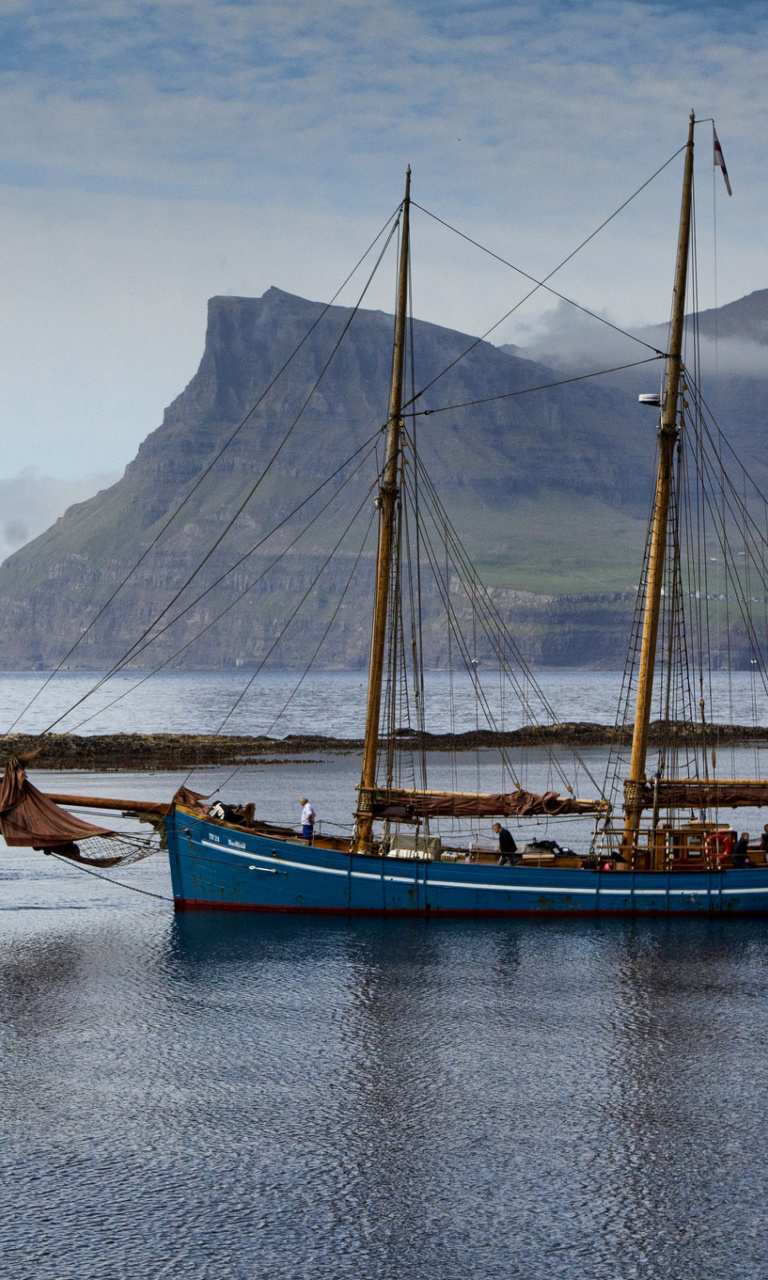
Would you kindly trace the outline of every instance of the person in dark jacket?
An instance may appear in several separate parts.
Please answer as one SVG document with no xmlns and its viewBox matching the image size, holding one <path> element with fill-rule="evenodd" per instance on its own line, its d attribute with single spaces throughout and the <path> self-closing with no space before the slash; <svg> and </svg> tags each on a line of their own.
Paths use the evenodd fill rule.
<svg viewBox="0 0 768 1280">
<path fill-rule="evenodd" d="M 739 868 L 749 865 L 753 865 L 748 856 L 749 834 L 743 831 L 733 850 L 732 859 L 734 868 Z"/>
<path fill-rule="evenodd" d="M 502 827 L 499 823 L 494 823 L 493 830 L 498 838 L 500 855 L 497 865 L 514 865 L 515 860 L 513 855 L 517 853 L 517 848 L 516 843 L 511 833 L 508 829 Z"/>
</svg>

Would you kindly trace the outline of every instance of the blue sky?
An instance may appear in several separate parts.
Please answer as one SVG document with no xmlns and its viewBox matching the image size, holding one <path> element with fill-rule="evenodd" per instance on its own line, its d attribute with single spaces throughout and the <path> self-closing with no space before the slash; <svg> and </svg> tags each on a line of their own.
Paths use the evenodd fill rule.
<svg viewBox="0 0 768 1280">
<path fill-rule="evenodd" d="M 32 465 L 61 478 L 122 468 L 193 373 L 202 351 L 206 297 L 216 293 L 260 294 L 272 284 L 315 298 L 327 298 L 399 199 L 406 162 L 413 166 L 415 198 L 534 274 L 546 272 L 684 141 L 688 111 L 715 116 L 736 195 L 717 191 L 719 301 L 768 286 L 766 199 L 768 9 L 763 4 L 569 3 L 399 3 L 392 0 L 268 3 L 171 0 L 140 4 L 127 0 L 0 1 L 0 267 L 0 427 L 4 477 Z M 679 161 L 557 279 L 558 288 L 629 325 L 665 318 L 668 308 L 680 180 Z M 414 228 L 415 308 L 421 317 L 475 332 L 485 329 L 522 295 L 521 283 L 417 217 Z M 701 127 L 698 172 L 702 261 L 711 257 L 713 199 L 709 134 Z M 519 313 L 495 338 L 527 342 L 550 303 L 540 299 Z M 702 269 L 702 304 L 714 303 L 712 267 Z M 387 276 L 371 303 L 389 308 L 393 286 Z"/>
</svg>

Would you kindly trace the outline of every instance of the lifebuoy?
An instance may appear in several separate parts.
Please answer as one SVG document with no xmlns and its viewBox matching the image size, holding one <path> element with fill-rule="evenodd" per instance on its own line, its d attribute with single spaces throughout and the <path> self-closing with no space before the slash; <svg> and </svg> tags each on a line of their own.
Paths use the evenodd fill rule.
<svg viewBox="0 0 768 1280">
<path fill-rule="evenodd" d="M 719 832 L 714 832 L 707 837 L 705 841 L 705 848 L 709 859 L 713 859 L 717 861 L 722 861 L 730 854 L 732 846 L 732 842 L 730 834 Z"/>
</svg>

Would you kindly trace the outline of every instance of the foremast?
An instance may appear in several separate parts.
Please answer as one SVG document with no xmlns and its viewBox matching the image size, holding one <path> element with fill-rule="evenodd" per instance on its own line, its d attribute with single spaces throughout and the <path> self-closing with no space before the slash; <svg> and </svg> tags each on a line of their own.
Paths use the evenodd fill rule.
<svg viewBox="0 0 768 1280">
<path fill-rule="evenodd" d="M 665 390 L 658 429 L 659 457 L 653 514 L 632 745 L 629 776 L 625 783 L 625 813 L 624 854 L 634 863 L 642 811 L 660 613 L 675 449 L 679 431 L 679 395 L 682 370 L 682 348 L 691 221 L 695 114 L 691 111 L 684 174 Z"/>
<path fill-rule="evenodd" d="M 373 849 L 373 818 L 372 805 L 375 788 L 390 581 L 394 548 L 397 503 L 399 499 L 398 477 L 403 423 L 402 412 L 408 284 L 410 188 L 411 171 L 409 165 L 406 174 L 405 194 L 401 214 L 401 234 L 394 344 L 389 403 L 388 431 L 385 467 L 379 493 L 380 519 L 376 578 L 363 757 L 358 799 L 357 826 L 353 844 L 358 851 L 368 854 Z"/>
</svg>

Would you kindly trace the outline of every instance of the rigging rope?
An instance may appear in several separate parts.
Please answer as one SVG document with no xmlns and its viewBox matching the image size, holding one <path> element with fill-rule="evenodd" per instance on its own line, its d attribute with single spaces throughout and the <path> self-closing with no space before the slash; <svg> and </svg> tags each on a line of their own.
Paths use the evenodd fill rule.
<svg viewBox="0 0 768 1280">
<path fill-rule="evenodd" d="M 419 742 L 418 754 L 421 788 L 427 790 L 427 765 L 425 741 L 426 717 L 423 644 L 423 619 L 421 565 L 421 543 L 419 505 L 419 479 L 417 471 L 414 477 L 414 552 L 416 579 L 414 584 L 410 537 L 406 530 L 406 541 L 409 551 L 408 570 L 411 618 L 412 662 Z M 409 325 L 410 375 L 412 396 L 416 389 L 416 372 L 413 310 L 412 261 L 409 251 L 409 296 L 410 302 Z M 411 407 L 411 436 L 415 452 L 418 448 L 418 425 L 416 421 L 415 404 Z M 403 464 L 407 460 L 403 449 Z M 428 831 L 428 820 L 424 820 Z M 404 515 L 407 521 L 407 507 Z"/>
<path fill-rule="evenodd" d="M 297 605 L 289 616 L 286 623 L 251 676 L 247 683 L 217 729 L 213 736 L 219 735 L 250 688 L 253 682 L 283 637 L 335 554 L 348 534 L 363 508 L 378 485 L 378 476 L 368 489 L 360 504 L 342 533 L 324 561 L 321 567 Z M 193 768 L 187 779 L 192 776 Z"/>
<path fill-rule="evenodd" d="M 472 609 L 473 618 L 477 618 L 497 660 L 504 669 L 516 695 L 532 724 L 540 723 L 530 699 L 509 662 L 508 649 L 552 723 L 557 723 L 554 712 L 506 628 L 495 604 L 468 559 L 458 536 L 441 504 L 428 475 L 417 460 L 414 471 L 421 467 L 427 510 L 446 551 L 450 551 L 454 568 Z M 428 529 L 423 525 L 423 543 L 434 581 L 466 670 L 474 687 L 477 701 L 490 728 L 498 733 L 498 727 L 480 679 L 476 657 L 469 648 L 445 583 L 443 570 Z M 566 790 L 572 791 L 569 781 L 546 739 L 542 744 Z M 520 786 L 519 777 L 503 744 L 500 749 L 504 763 L 516 785 Z M 571 748 L 572 756 L 598 791 L 599 785 L 575 748 Z M 411 488 L 412 482 L 406 475 L 405 490 Z"/>
<path fill-rule="evenodd" d="M 385 243 L 361 294 L 328 358 L 311 388 L 299 411 L 260 475 L 217 539 L 162 612 L 157 615 L 123 658 L 123 664 L 131 659 L 132 651 L 147 635 L 168 610 L 173 606 L 221 544 L 240 516 L 256 492 L 287 442 L 302 416 L 335 356 L 355 317 L 385 253 L 395 229 L 396 223 Z M 78 705 L 85 699 L 81 697 L 75 705 Z M 60 716 L 55 723 L 64 717 Z"/>
<path fill-rule="evenodd" d="M 484 631 L 499 661 L 508 665 L 505 649 L 509 650 L 551 723 L 558 723 L 555 713 L 511 635 L 508 631 L 490 593 L 479 577 L 441 501 L 434 485 L 420 460 L 417 465 L 425 492 L 428 496 L 435 526 L 442 529 L 446 545 L 451 547 L 454 566 L 461 579 L 469 584 L 469 595 L 477 605 Z M 519 701 L 534 723 L 539 723 L 530 700 L 513 669 L 509 667 L 509 676 Z M 594 786 L 598 785 L 577 751 L 573 749 L 574 756 Z M 434 574 L 436 580 L 442 579 L 442 573 Z M 496 636 L 503 638 L 497 643 Z"/>
<path fill-rule="evenodd" d="M 361 545 L 341 594 L 328 623 L 312 655 L 306 665 L 298 681 L 278 713 L 265 731 L 263 736 L 269 738 L 273 730 L 277 725 L 298 692 L 316 659 L 336 619 L 351 585 L 368 541 L 371 528 L 376 517 L 375 507 L 364 533 Z M 239 765 L 219 785 L 210 795 L 217 795 L 236 775 L 243 766 Z"/>
<path fill-rule="evenodd" d="M 235 517 L 236 518 L 253 495 L 272 465 L 294 428 L 327 368 L 358 309 L 399 223 L 400 209 L 400 205 L 390 216 L 330 301 L 324 307 L 257 400 L 251 407 L 147 547 L 36 692 L 2 736 L 7 737 L 34 703 L 110 605 L 191 498 L 289 366 L 311 334 L 328 312 L 342 291 L 371 252 L 394 218 L 395 220 L 372 273 L 328 362 L 321 372 L 307 400 L 292 424 L 278 449 L 272 457 Z M 221 541 L 220 537 L 196 570 L 196 574 Z M 152 621 L 150 628 L 162 617 L 162 613 Z M 178 599 L 178 592 L 164 612 Z M 227 533 L 234 519 L 224 532 Z"/>
<path fill-rule="evenodd" d="M 421 555 L 419 551 L 421 528 L 419 487 L 422 482 L 426 495 L 425 504 L 436 530 L 441 533 L 447 555 L 448 546 L 451 546 L 454 558 L 453 565 L 460 583 L 472 607 L 473 625 L 476 627 L 478 619 L 486 638 L 497 655 L 508 680 L 513 684 L 523 706 L 531 715 L 531 693 L 521 684 L 509 660 L 509 652 L 513 660 L 521 669 L 530 689 L 533 690 L 554 723 L 554 713 L 540 690 L 510 636 L 508 635 L 498 610 L 473 568 L 431 483 L 425 475 L 415 452 L 416 417 L 502 400 L 639 366 L 665 357 L 657 348 L 606 320 L 551 288 L 545 283 L 582 248 L 624 209 L 684 149 L 682 148 L 666 161 L 665 164 L 547 276 L 540 282 L 417 204 L 415 206 L 459 236 L 534 283 L 535 287 L 526 297 L 532 296 L 541 287 L 626 337 L 640 343 L 655 354 L 646 359 L 589 374 L 579 375 L 539 386 L 508 392 L 456 405 L 448 405 L 433 409 L 415 410 L 415 402 L 446 373 L 462 359 L 503 321 L 498 321 L 482 338 L 479 338 L 464 352 L 454 360 L 418 393 L 415 391 L 415 380 L 413 376 L 413 351 L 411 350 L 412 378 L 411 378 L 411 398 L 403 408 L 411 408 L 412 423 L 412 446 L 414 450 L 414 470 L 410 481 L 403 475 L 401 486 L 403 495 L 408 495 L 415 513 L 416 544 L 415 564 L 419 587 L 416 588 L 411 560 L 411 541 L 408 529 L 407 510 L 397 524 L 400 538 L 404 536 L 407 550 L 407 572 L 408 594 L 410 599 L 411 632 L 412 631 L 412 656 L 414 669 L 414 692 L 416 693 L 417 724 L 419 728 L 422 755 L 423 747 L 424 721 L 423 697 L 418 697 L 419 689 L 423 692 L 423 654 L 420 629 L 417 642 L 415 629 L 416 608 L 414 599 L 416 589 L 421 602 Z M 321 379 L 324 376 L 352 322 L 394 233 L 399 226 L 399 220 L 390 229 L 389 235 L 362 293 L 328 360 L 285 436 L 251 491 L 197 567 L 163 610 L 152 622 L 113 667 L 97 684 L 97 685 L 54 721 L 45 732 L 48 732 L 108 679 L 122 669 L 162 635 L 305 505 L 325 484 L 329 483 L 331 476 L 291 514 L 199 595 L 191 605 L 182 610 L 153 635 L 150 634 L 158 624 L 167 615 L 203 567 L 216 551 L 243 511 L 265 477 L 304 412 Z M 397 699 L 398 699 L 397 668 L 399 665 L 403 681 L 402 688 L 399 690 L 399 707 L 404 708 L 406 718 L 410 726 L 410 707 L 407 693 L 403 609 L 402 608 L 403 582 L 398 574 L 392 595 L 392 634 L 391 716 L 391 729 L 395 728 Z M 453 633 L 457 639 L 465 664 L 474 682 L 479 704 L 482 703 L 490 727 L 497 728 L 477 671 L 477 647 L 475 643 L 467 665 L 468 648 L 458 625 L 458 620 L 450 598 L 450 581 L 446 573 L 445 583 L 443 584 L 442 568 L 438 564 L 429 535 L 424 531 L 424 542 L 434 579 L 440 592 L 441 585 L 445 585 L 445 603 L 449 621 L 449 636 Z M 161 536 L 264 397 L 303 343 L 332 304 L 325 308 L 270 385 L 240 424 L 209 467 L 206 470 L 158 534 L 155 540 L 144 552 L 143 555 L 82 634 L 87 633 Z M 276 648 L 345 537 L 347 535 L 374 486 L 370 488 L 357 512 L 293 612 L 285 626 L 236 700 L 216 733 L 221 733 L 226 724 L 246 694 L 258 673 Z M 370 522 L 354 566 L 334 613 L 296 688 L 293 691 L 286 704 L 287 707 L 298 689 L 317 655 L 341 606 L 370 533 Z M 679 545 L 675 551 L 676 558 L 670 573 L 673 575 L 670 580 L 671 597 L 667 605 L 671 619 L 675 613 L 677 596 L 682 603 Z M 262 575 L 235 599 L 221 614 L 165 662 L 154 670 L 159 671 L 217 622 L 261 580 Z M 672 683 L 671 665 L 672 665 L 673 630 L 683 624 L 670 622 L 670 654 L 668 671 L 667 708 L 669 707 Z M 81 635 L 56 669 L 46 681 L 35 696 L 36 698 L 54 676 L 83 637 Z M 389 225 L 390 219 L 345 282 L 346 284 Z M 597 784 L 576 751 L 572 753 L 596 787 Z M 335 500 L 350 478 L 350 476 L 322 509 L 324 511 Z M 553 768 L 555 768 L 567 786 L 566 778 L 550 751 Z M 10 732 L 36 699 L 33 699 L 20 714 L 8 731 Z M 502 748 L 502 769 L 509 767 L 511 776 L 515 777 L 511 764 L 508 765 Z M 291 545 L 292 548 L 314 521 L 304 528 Z M 526 300 L 524 297 L 503 319 L 512 314 Z M 132 690 L 127 690 L 107 706 L 113 705 Z M 265 573 L 286 553 L 282 552 Z M 502 723 L 503 723 L 503 684 L 501 702 L 502 702 Z M 411 348 L 413 348 L 413 335 L 411 326 Z M 341 289 L 334 295 L 334 301 Z M 335 476 L 342 468 L 340 468 L 334 473 Z M 418 615 L 420 619 L 421 612 L 419 608 Z M 153 672 L 144 679 L 149 679 Z M 380 429 L 375 434 L 378 437 Z M 138 684 L 144 683 L 143 679 Z M 161 896 L 161 895 L 150 895 L 150 896 Z"/>
<path fill-rule="evenodd" d="M 767 527 L 756 521 L 747 492 L 757 499 L 768 521 L 768 503 L 757 483 L 743 465 L 704 400 L 695 374 L 699 366 L 698 327 L 694 320 L 692 338 L 694 350 L 681 387 L 681 424 L 671 496 L 666 572 L 659 637 L 659 660 L 656 675 L 662 725 L 658 773 L 709 779 L 710 766 L 704 679 L 708 672 L 709 722 L 713 715 L 712 670 L 716 639 L 725 644 L 726 668 L 732 669 L 730 610 L 734 607 L 740 618 L 751 657 L 749 670 L 753 722 L 757 722 L 756 677 L 768 696 L 768 676 L 765 658 L 768 651 L 768 571 L 766 567 Z M 616 728 L 628 725 L 630 692 L 639 641 L 648 554 L 647 545 Z M 610 749 L 604 792 L 613 796 L 618 786 L 619 761 L 625 754 L 619 742 Z M 722 571 L 722 591 L 710 583 L 710 539 L 718 550 L 718 571 Z M 695 640 L 693 655 L 698 669 L 699 711 L 697 715 L 691 675 L 693 668 L 687 640 L 689 633 Z M 674 736 L 674 723 L 700 724 L 701 735 Z M 723 461 L 727 452 L 737 464 L 741 490 L 728 473 Z M 719 821 L 717 807 L 701 811 L 701 819 Z M 751 606 L 757 604 L 762 609 L 762 634 Z M 754 597 L 753 575 L 760 584 L 762 596 Z M 743 550 L 736 552 L 733 538 L 739 538 Z M 712 745 L 711 766 L 714 771 L 717 759 Z M 713 632 L 713 601 L 718 630 Z"/>
<path fill-rule="evenodd" d="M 170 656 L 134 684 L 91 715 L 74 726 L 73 732 L 114 705 L 171 663 L 215 625 L 248 594 L 271 570 L 274 566 L 306 533 L 311 526 L 343 490 L 366 459 L 364 458 L 333 496 L 285 550 L 251 583 L 213 619 Z"/>
<path fill-rule="evenodd" d="M 538 280 L 414 201 L 412 205 L 452 232 L 520 275 L 534 283 L 534 287 L 479 338 L 474 341 L 467 349 L 420 391 L 419 397 L 451 368 L 486 338 L 541 288 L 621 334 L 660 354 L 657 348 L 593 312 L 550 287 L 546 283 L 593 239 L 675 160 L 686 148 L 686 144 L 673 153 L 668 159 L 607 218 L 542 280 Z"/>
<path fill-rule="evenodd" d="M 364 450 L 367 450 L 354 469 L 316 514 L 275 558 L 267 568 L 236 598 L 236 602 L 267 575 L 283 557 L 291 551 L 312 526 L 326 511 L 369 458 L 375 447 L 375 443 L 383 428 L 379 428 L 329 476 L 285 517 L 187 605 L 153 635 L 149 635 L 144 644 L 119 660 L 83 695 L 45 729 L 42 733 L 48 733 L 68 715 L 97 691 L 167 632 L 273 536 L 334 479 Z M 95 717 L 91 716 L 87 720 L 81 721 L 77 728 Z M 204 633 L 198 632 L 194 640 Z"/>
<path fill-rule="evenodd" d="M 277 449 L 273 454 L 254 485 L 249 492 L 245 499 L 235 512 L 223 531 L 215 541 L 193 572 L 182 585 L 160 613 L 152 621 L 140 636 L 134 641 L 130 647 L 112 667 L 108 673 L 100 679 L 94 687 L 89 692 L 79 699 L 64 713 L 55 720 L 44 732 L 48 732 L 76 707 L 86 700 L 86 698 L 104 684 L 106 680 L 133 660 L 146 648 L 145 641 L 150 642 L 148 638 L 153 629 L 157 627 L 158 622 L 163 618 L 180 598 L 184 592 L 223 541 L 257 490 L 290 436 L 306 408 L 322 378 L 334 357 L 350 325 L 360 306 L 369 286 L 384 255 L 393 235 L 399 227 L 399 206 L 397 215 L 392 215 L 383 226 L 369 247 L 348 276 L 334 296 L 331 302 L 324 308 L 288 358 L 284 364 L 272 380 L 259 398 L 242 420 L 208 466 L 198 478 L 195 483 L 171 516 L 165 523 L 154 539 L 141 555 L 132 568 L 108 599 L 75 642 L 67 652 L 54 670 L 47 678 L 34 696 L 26 706 L 22 709 L 6 732 L 6 737 L 16 727 L 23 715 L 27 712 L 50 681 L 60 669 L 77 646 L 84 637 L 88 633 L 99 618 L 109 606 L 116 596 L 145 558 L 149 552 L 158 542 L 165 531 L 183 508 L 202 483 L 206 476 L 224 452 L 230 445 L 245 424 L 250 418 L 255 410 L 265 397 L 291 362 L 304 343 L 320 321 L 325 315 L 336 299 L 341 291 L 359 268 L 362 263 L 389 226 L 392 218 L 396 216 L 396 220 L 391 227 L 388 236 L 365 286 L 356 305 L 351 314 L 329 358 L 312 388 L 308 396 L 298 414 L 292 423 Z M 546 277 L 546 280 L 548 280 L 587 243 L 624 208 L 659 173 L 674 159 L 674 155 L 645 183 L 607 219 L 584 241 Z M 500 261 L 505 262 L 505 260 L 494 254 L 483 246 L 478 244 L 478 242 L 472 241 L 472 243 L 476 244 L 485 252 L 489 253 Z M 525 276 L 529 279 L 534 279 L 526 273 L 522 272 L 511 263 L 505 263 L 512 269 Z M 447 227 L 450 225 L 424 209 L 423 211 L 433 218 Z M 535 281 L 536 287 L 549 288 L 544 281 Z M 425 387 L 421 392 L 412 396 L 412 402 L 416 400 L 426 389 Z M 465 239 L 470 238 L 453 228 L 449 228 Z M 192 603 L 182 613 L 188 612 L 193 607 L 195 602 Z M 487 399 L 501 399 L 506 397 L 502 395 L 497 397 L 490 397 Z M 169 625 L 172 625 L 183 614 L 179 614 Z M 166 626 L 157 634 L 161 634 L 169 628 Z M 507 393 L 511 395 L 523 394 L 522 391 L 517 393 Z M 569 379 L 562 382 L 575 381 L 580 379 Z M 220 579 L 207 590 L 212 590 L 213 585 L 217 585 Z M 442 410 L 424 411 L 422 412 L 438 412 Z M 481 403 L 484 401 L 468 402 L 469 403 Z M 433 379 L 432 383 L 428 384 L 430 386 L 438 379 Z M 439 377 L 448 370 L 443 370 Z M 600 376 L 598 375 L 584 375 L 585 377 L 590 376 Z M 653 358 L 660 358 L 658 354 Z M 556 291 L 549 289 L 551 293 Z M 454 361 L 450 367 L 458 361 Z M 651 351 L 656 349 L 650 347 Z M 565 301 L 572 301 L 569 298 Z M 151 638 L 154 640 L 157 635 Z M 579 304 L 573 303 L 577 307 Z M 586 310 L 584 307 L 579 309 Z M 645 346 L 651 346 L 646 343 Z M 562 297 L 559 293 L 557 296 Z M 198 596 L 198 600 L 202 597 Z M 229 572 L 233 571 L 230 568 Z M 600 317 L 594 317 L 601 319 Z M 631 337 L 632 335 L 626 335 Z"/>
<path fill-rule="evenodd" d="M 431 409 L 417 410 L 412 411 L 414 416 L 427 416 L 452 410 L 468 407 L 472 407 L 483 404 L 524 395 L 543 390 L 550 389 L 634 368 L 658 361 L 666 358 L 664 354 L 659 354 L 634 362 L 585 374 L 573 376 L 537 386 L 481 398 L 472 401 L 458 403 Z"/>
<path fill-rule="evenodd" d="M 547 285 L 546 281 L 550 279 L 587 243 L 631 201 L 628 200 L 598 228 L 541 281 L 513 264 L 414 201 L 414 206 L 458 236 L 533 283 L 535 287 L 522 298 L 464 352 L 438 375 L 439 378 L 505 321 L 541 288 L 561 300 L 620 334 L 658 354 L 662 354 L 656 347 L 575 301 Z M 671 163 L 679 151 L 665 163 Z M 427 385 L 433 385 L 437 378 Z M 423 388 L 421 394 L 427 389 Z"/>
<path fill-rule="evenodd" d="M 49 855 L 83 873 L 88 874 L 112 884 L 142 895 L 168 902 L 174 902 L 173 898 L 118 881 L 75 862 L 53 852 Z"/>
</svg>

